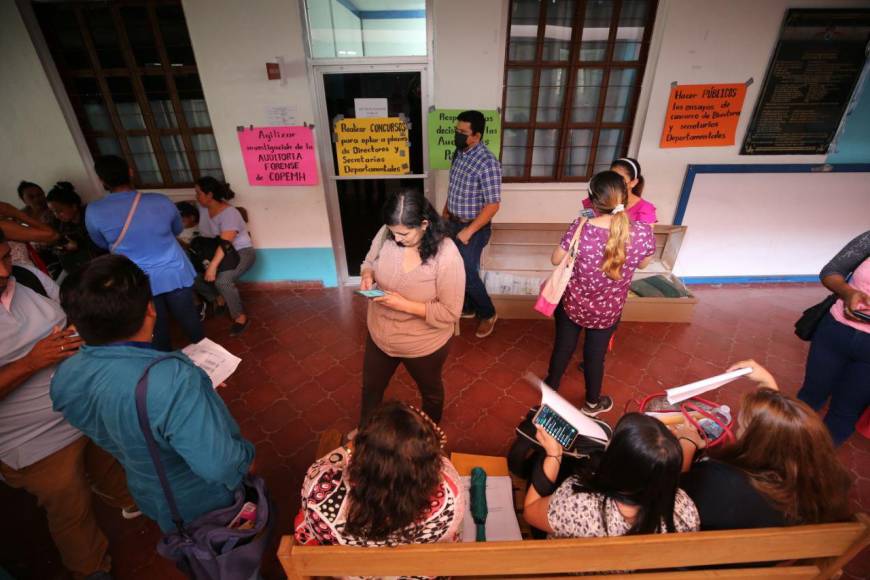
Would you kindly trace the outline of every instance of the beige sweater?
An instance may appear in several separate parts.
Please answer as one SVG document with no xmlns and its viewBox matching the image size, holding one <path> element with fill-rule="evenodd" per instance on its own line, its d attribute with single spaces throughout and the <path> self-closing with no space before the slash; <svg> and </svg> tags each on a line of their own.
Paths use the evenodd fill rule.
<svg viewBox="0 0 870 580">
<path fill-rule="evenodd" d="M 385 307 L 375 302 L 370 302 L 368 307 L 367 326 L 373 341 L 382 351 L 391 356 L 407 358 L 414 358 L 429 355 L 445 345 L 453 334 L 454 323 L 460 318 L 465 292 L 465 273 L 462 258 L 452 240 L 445 238 L 441 243 L 437 254 L 410 272 L 405 273 L 402 266 L 404 249 L 390 239 L 385 239 L 379 250 L 383 232 L 377 235 L 361 268 L 373 270 L 378 288 L 399 294 L 405 298 L 426 304 L 426 317 L 422 318 Z"/>
</svg>

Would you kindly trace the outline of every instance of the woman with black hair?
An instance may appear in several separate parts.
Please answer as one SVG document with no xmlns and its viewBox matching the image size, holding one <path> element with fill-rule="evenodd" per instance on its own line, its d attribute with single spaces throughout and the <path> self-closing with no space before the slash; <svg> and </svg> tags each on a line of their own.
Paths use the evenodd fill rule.
<svg viewBox="0 0 870 580">
<path fill-rule="evenodd" d="M 255 251 L 244 219 L 239 210 L 228 203 L 236 195 L 227 185 L 210 176 L 199 178 L 195 185 L 196 200 L 200 207 L 199 231 L 201 236 L 208 238 L 218 238 L 229 243 L 238 255 L 238 264 L 232 268 L 221 269 L 220 266 L 226 255 L 223 245 L 218 245 L 204 273 L 197 275 L 194 285 L 197 292 L 207 301 L 222 306 L 221 301 L 226 305 L 233 323 L 230 332 L 232 336 L 240 335 L 248 326 L 249 320 L 245 313 L 236 284 L 237 280 L 252 267 L 256 259 Z"/>
<path fill-rule="evenodd" d="M 437 422 L 441 419 L 444 397 L 442 369 L 448 353 L 455 323 L 460 318 L 465 289 L 465 273 L 462 259 L 435 209 L 420 191 L 407 191 L 391 195 L 383 208 L 384 226 L 378 233 L 361 267 L 361 289 L 368 290 L 376 286 L 386 294 L 373 299 L 369 305 L 367 319 L 368 334 L 364 359 L 361 425 L 380 403 L 390 380 L 399 364 L 404 364 L 421 391 L 423 411 Z"/>
<path fill-rule="evenodd" d="M 612 437 L 593 474 L 589 478 L 570 477 L 555 490 L 530 487 L 525 498 L 524 517 L 529 524 L 556 537 L 595 537 L 697 531 L 701 525 L 698 510 L 688 495 L 678 487 L 683 458 L 683 454 L 676 436 L 659 420 L 639 413 L 630 413 L 623 416 L 617 424 Z M 556 482 L 564 448 L 558 442 L 538 426 L 537 438 L 546 451 L 542 468 L 548 481 Z"/>
<path fill-rule="evenodd" d="M 46 198 L 48 205 L 58 223 L 57 230 L 61 236 L 52 249 L 63 269 L 67 274 L 71 273 L 94 258 L 105 253 L 102 249 L 95 245 L 88 233 L 85 224 L 85 217 L 86 207 L 70 182 L 58 182 L 50 191 Z"/>
<path fill-rule="evenodd" d="M 640 162 L 633 158 L 622 157 L 613 161 L 609 169 L 623 177 L 628 193 L 627 201 L 625 205 L 625 212 L 631 222 L 639 222 L 653 224 L 657 222 L 656 207 L 649 201 L 641 198 L 644 188 L 645 180 L 641 172 Z M 591 200 L 587 199 L 583 201 L 583 207 L 588 210 L 592 210 L 593 215 L 599 215 L 593 206 Z"/>
</svg>

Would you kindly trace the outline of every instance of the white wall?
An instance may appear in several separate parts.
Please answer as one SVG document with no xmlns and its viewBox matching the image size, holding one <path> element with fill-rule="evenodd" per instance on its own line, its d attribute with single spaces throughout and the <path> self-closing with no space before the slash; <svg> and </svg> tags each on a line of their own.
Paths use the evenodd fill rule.
<svg viewBox="0 0 870 580">
<path fill-rule="evenodd" d="M 249 185 L 236 133 L 237 125 L 268 125 L 267 106 L 288 105 L 296 108 L 298 124 L 315 121 L 305 62 L 303 29 L 297 3 L 280 0 L 261 0 L 254 5 L 244 0 L 184 0 L 183 5 L 225 176 L 237 194 L 235 204 L 247 208 L 258 248 L 328 247 L 332 245 L 327 216 L 323 185 L 308 187 L 255 187 Z M 277 57 L 283 58 L 285 66 L 282 73 L 287 82 L 267 80 L 265 63 L 275 61 Z"/>
<path fill-rule="evenodd" d="M 434 59 L 434 90 L 432 103 L 436 108 L 453 109 L 496 109 L 502 106 L 502 87 L 504 75 L 504 61 L 507 31 L 508 2 L 504 0 L 438 0 L 433 2 L 432 16 L 435 40 Z M 434 170 L 436 198 L 439 209 L 446 201 L 448 170 Z M 505 206 L 510 205 L 509 193 L 505 191 L 503 208 L 498 217 L 502 221 Z"/>
<path fill-rule="evenodd" d="M 787 8 L 869 6 L 866 0 L 660 0 L 630 151 L 641 162 L 647 185 L 644 195 L 657 206 L 660 223 L 671 223 L 687 165 L 701 163 L 824 163 L 826 156 L 740 156 L 739 151 Z M 437 0 L 434 4 L 435 44 L 435 106 L 442 108 L 495 108 L 501 106 L 508 7 L 508 1 Z M 660 149 L 658 145 L 672 80 L 682 84 L 740 82 L 752 77 L 755 81 L 748 89 L 734 147 Z M 504 184 L 502 208 L 494 221 L 507 222 L 563 222 L 575 214 L 587 190 L 584 183 Z M 447 171 L 435 171 L 435 184 L 439 205 L 446 201 Z"/>
<path fill-rule="evenodd" d="M 47 190 L 58 180 L 71 181 L 85 197 L 91 197 L 93 187 L 82 160 L 27 30 L 17 7 L 12 0 L 4 0 L 0 5 L 0 93 L 0 134 L 4 135 L 0 143 L 0 200 L 21 206 L 16 191 L 17 184 L 22 180 L 34 181 Z"/>
<path fill-rule="evenodd" d="M 740 156 L 739 151 L 757 99 L 777 40 L 784 15 L 788 8 L 832 8 L 870 5 L 867 1 L 778 0 L 662 0 L 655 25 L 663 35 L 659 55 L 650 54 L 646 82 L 651 84 L 651 94 L 641 135 L 638 155 L 647 183 L 644 195 L 657 206 L 659 218 L 662 223 L 670 223 L 674 214 L 687 165 L 703 163 L 825 163 L 825 155 L 810 155 Z M 659 143 L 672 80 L 682 84 L 723 83 L 743 82 L 752 77 L 755 82 L 748 88 L 733 147 L 659 149 Z"/>
</svg>

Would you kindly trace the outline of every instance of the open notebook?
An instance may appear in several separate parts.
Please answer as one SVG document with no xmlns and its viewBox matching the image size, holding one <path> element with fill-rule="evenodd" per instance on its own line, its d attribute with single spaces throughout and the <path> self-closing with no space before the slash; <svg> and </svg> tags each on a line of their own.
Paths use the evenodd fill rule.
<svg viewBox="0 0 870 580">
<path fill-rule="evenodd" d="M 538 377 L 531 373 L 527 373 L 524 378 L 541 392 L 541 404 L 549 407 L 560 417 L 576 428 L 580 435 L 604 442 L 608 441 L 608 436 L 601 426 L 581 412 L 569 402 L 547 385 Z"/>
</svg>

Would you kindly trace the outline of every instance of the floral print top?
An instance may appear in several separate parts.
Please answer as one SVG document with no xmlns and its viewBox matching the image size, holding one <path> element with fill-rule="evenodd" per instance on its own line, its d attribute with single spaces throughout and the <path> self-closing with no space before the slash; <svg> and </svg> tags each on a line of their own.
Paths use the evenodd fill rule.
<svg viewBox="0 0 870 580">
<path fill-rule="evenodd" d="M 587 222 L 583 227 L 578 244 L 578 252 L 571 278 L 562 300 L 563 307 L 569 318 L 576 324 L 584 328 L 599 329 L 610 328 L 619 320 L 628 295 L 632 277 L 640 262 L 655 252 L 655 239 L 651 225 L 640 222 L 630 223 L 629 240 L 625 249 L 626 259 L 621 270 L 622 276 L 621 280 L 611 280 L 601 269 L 605 247 L 609 237 L 609 229 L 597 227 Z M 572 238 L 580 222 L 579 218 L 573 222 L 564 235 L 560 245 L 563 250 L 568 251 Z"/>
<path fill-rule="evenodd" d="M 631 526 L 622 516 L 614 500 L 607 498 L 602 494 L 591 492 L 575 492 L 572 487 L 577 481 L 576 477 L 571 477 L 562 484 L 551 497 L 548 510 L 548 521 L 553 532 L 551 538 L 570 538 L 620 536 L 627 534 Z M 699 531 L 700 527 L 700 517 L 697 508 L 689 496 L 682 489 L 678 489 L 675 497 L 674 516 L 674 525 L 677 532 Z M 666 528 L 662 525 L 662 533 L 666 533 Z"/>
</svg>

